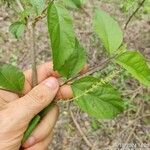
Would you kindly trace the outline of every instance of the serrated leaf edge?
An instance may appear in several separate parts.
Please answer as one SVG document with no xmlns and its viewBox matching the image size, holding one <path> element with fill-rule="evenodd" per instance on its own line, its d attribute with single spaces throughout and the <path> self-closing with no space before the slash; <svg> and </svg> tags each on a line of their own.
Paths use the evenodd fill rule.
<svg viewBox="0 0 150 150">
<path fill-rule="evenodd" d="M 75 97 L 71 99 L 67 99 L 64 101 L 64 99 L 60 99 L 59 102 L 63 102 L 61 101 L 65 102 L 67 102 L 77 100 L 83 96 L 87 95 L 88 93 L 93 91 L 99 87 L 100 86 L 104 85 L 108 83 L 120 73 L 120 71 L 116 70 L 114 71 L 109 75 L 106 77 L 102 79 L 100 79 L 100 81 L 93 84 L 90 89 L 87 90 L 80 95 Z"/>
</svg>

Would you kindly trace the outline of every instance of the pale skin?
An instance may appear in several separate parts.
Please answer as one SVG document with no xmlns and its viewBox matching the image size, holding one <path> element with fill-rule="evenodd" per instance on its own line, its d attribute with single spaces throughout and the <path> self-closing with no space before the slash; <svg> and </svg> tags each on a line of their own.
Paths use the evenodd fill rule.
<svg viewBox="0 0 150 150">
<path fill-rule="evenodd" d="M 73 94 L 70 85 L 65 85 L 61 87 L 59 85 L 59 74 L 53 70 L 52 63 L 46 63 L 37 67 L 38 77 L 38 85 L 32 89 L 31 83 L 32 85 L 32 71 L 28 70 L 24 72 L 25 76 L 25 84 L 23 94 L 20 98 L 17 94 L 3 90 L 0 90 L 0 149 L 5 150 L 19 150 L 24 133 L 28 126 L 28 125 L 32 118 L 53 101 L 54 98 L 59 99 L 68 99 L 73 97 Z M 22 147 L 22 149 L 27 150 L 47 150 L 48 146 L 52 140 L 53 134 L 53 129 L 57 120 L 59 114 L 59 110 L 58 106 L 54 106 L 47 114 L 42 120 Z"/>
</svg>

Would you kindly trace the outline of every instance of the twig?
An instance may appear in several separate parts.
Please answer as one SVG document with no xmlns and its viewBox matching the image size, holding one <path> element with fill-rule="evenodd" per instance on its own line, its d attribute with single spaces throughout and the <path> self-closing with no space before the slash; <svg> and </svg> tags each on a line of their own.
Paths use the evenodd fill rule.
<svg viewBox="0 0 150 150">
<path fill-rule="evenodd" d="M 48 6 L 42 11 L 41 15 L 37 16 L 34 20 L 33 24 L 36 25 L 37 22 L 42 19 L 46 17 L 45 11 L 46 13 Z M 52 5 L 54 1 L 55 0 L 53 0 L 48 4 L 51 5 Z"/>
<path fill-rule="evenodd" d="M 82 12 L 88 17 L 90 17 L 90 15 L 82 6 L 81 8 Z"/>
<path fill-rule="evenodd" d="M 19 7 L 21 11 L 24 11 L 24 9 L 20 1 L 21 0 L 16 0 L 16 2 Z"/>
<path fill-rule="evenodd" d="M 92 145 L 90 141 L 89 141 L 84 133 L 76 120 L 74 115 L 71 109 L 69 109 L 70 114 L 73 121 L 76 127 L 80 133 L 83 139 L 87 145 L 88 146 L 91 148 L 92 148 Z"/>
<path fill-rule="evenodd" d="M 97 71 L 105 69 L 105 68 L 110 62 L 110 61 L 123 53 L 123 51 L 119 51 L 121 52 L 115 54 L 109 58 L 104 60 L 101 64 L 94 67 L 93 67 L 86 72 L 87 73 L 80 74 L 70 79 L 69 79 L 60 86 L 62 86 L 71 82 L 75 80 L 76 79 L 89 75 L 91 75 L 97 72 Z M 118 49 L 118 51 L 121 47 L 122 45 L 122 43 Z"/>
<path fill-rule="evenodd" d="M 35 37 L 35 27 L 37 22 L 35 19 L 31 24 L 30 26 L 28 22 L 27 25 L 28 26 L 30 30 L 29 29 L 30 33 L 29 31 L 30 35 L 30 37 L 32 40 L 31 56 L 32 64 L 32 87 L 35 87 L 38 83 L 37 71 L 36 64 L 36 52 Z M 44 109 L 38 114 L 35 116 L 34 117 L 29 124 L 28 128 L 27 129 L 24 134 L 23 141 L 22 139 L 23 143 L 24 143 L 29 137 L 33 131 L 37 126 L 39 122 L 43 116 L 43 114 L 47 113 L 53 104 L 52 102 L 51 104 Z M 52 4 L 54 0 L 53 0 L 49 3 Z M 47 8 L 42 12 L 44 13 Z"/>
<path fill-rule="evenodd" d="M 128 143 L 133 135 L 135 130 L 137 126 L 134 124 L 136 123 L 133 124 L 134 126 L 129 135 L 128 138 L 127 138 L 123 148 L 123 150 L 125 150 Z M 135 116 L 136 118 L 140 113 L 142 108 L 140 107 L 137 112 Z"/>
<path fill-rule="evenodd" d="M 124 92 L 123 96 L 126 96 L 136 93 L 137 95 L 142 88 L 142 86 L 139 86 L 138 88 L 134 90 L 129 90 L 131 91 L 128 90 Z M 132 99 L 135 98 L 136 94 L 135 96 L 131 96 L 134 97 L 130 99 Z M 138 93 L 137 94 L 137 92 L 138 92 Z"/>
<path fill-rule="evenodd" d="M 109 76 L 107 76 L 99 81 L 100 82 L 95 83 L 95 85 L 93 86 L 91 86 L 91 88 L 84 91 L 82 94 L 70 99 L 66 99 L 65 101 L 62 99 L 58 101 L 60 102 L 64 101 L 62 102 L 68 102 L 66 103 L 77 100 L 83 96 L 84 96 L 95 89 L 95 88 L 99 88 L 98 87 L 108 83 L 109 82 L 115 77 L 119 74 L 119 71 L 116 70 L 112 72 L 111 73 Z"/>
<path fill-rule="evenodd" d="M 129 126 L 130 127 L 139 120 L 146 117 L 150 117 L 150 114 L 145 114 L 141 116 L 140 116 L 137 118 L 131 121 L 133 122 L 129 124 L 119 135 L 119 138 L 128 128 L 129 130 Z"/>
<path fill-rule="evenodd" d="M 32 23 L 32 30 L 31 28 L 32 32 L 31 30 L 32 34 L 32 50 L 31 54 L 32 60 L 32 86 L 35 87 L 38 83 L 37 71 L 36 64 L 36 52 L 35 37 L 35 27 L 37 22 L 41 19 L 45 17 L 45 15 L 43 16 L 41 15 L 45 14 L 46 11 L 48 7 L 48 5 L 42 12 L 40 16 L 36 17 Z M 50 5 L 55 1 L 53 0 L 50 2 Z"/>
<path fill-rule="evenodd" d="M 131 15 L 125 24 L 124 29 L 125 30 L 126 30 L 129 23 L 133 17 L 143 5 L 146 0 L 142 0 L 142 1 L 137 8 Z"/>
<path fill-rule="evenodd" d="M 35 27 L 37 22 L 42 19 L 46 16 L 45 13 L 48 7 L 48 6 L 42 11 L 41 15 L 36 17 L 32 23 L 32 32 L 31 30 L 32 34 L 32 42 L 33 40 L 32 45 L 32 55 L 31 53 L 32 61 L 32 86 L 35 87 L 38 83 L 37 73 L 36 64 L 36 53 L 35 38 Z M 53 0 L 51 0 L 50 5 L 55 1 Z"/>
<path fill-rule="evenodd" d="M 35 26 L 38 21 L 46 17 L 45 12 L 46 11 L 48 7 L 46 7 L 43 11 L 40 16 L 37 16 L 34 20 L 33 25 Z"/>
<path fill-rule="evenodd" d="M 139 94 L 142 89 L 142 86 L 139 86 L 134 92 L 133 90 L 133 94 L 131 98 L 131 100 L 132 102 L 134 98 L 135 99 L 138 94 Z"/>
<path fill-rule="evenodd" d="M 93 145 L 91 149 L 91 150 L 95 150 L 96 145 L 98 141 L 96 140 Z"/>
<path fill-rule="evenodd" d="M 32 29 L 31 33 L 32 31 L 32 48 L 31 52 L 32 64 L 32 87 L 35 87 L 38 83 L 37 71 L 36 64 L 36 52 L 35 37 L 35 26 L 33 23 L 32 27 L 31 31 Z"/>
<path fill-rule="evenodd" d="M 133 132 L 133 136 L 139 141 L 139 145 L 143 145 L 143 143 L 139 137 L 134 133 Z"/>
<path fill-rule="evenodd" d="M 70 82 L 71 82 L 77 79 L 85 76 L 94 74 L 95 73 L 100 70 L 102 70 L 109 64 L 111 60 L 115 58 L 117 55 L 115 55 L 109 58 L 104 60 L 101 64 L 94 67 L 93 67 L 86 72 L 87 73 L 81 74 L 80 74 L 68 80 L 61 85 L 62 86 L 69 83 Z"/>
<path fill-rule="evenodd" d="M 128 143 L 133 135 L 134 132 L 136 128 L 136 124 L 131 131 L 123 147 L 123 150 L 126 150 L 126 147 Z"/>
</svg>

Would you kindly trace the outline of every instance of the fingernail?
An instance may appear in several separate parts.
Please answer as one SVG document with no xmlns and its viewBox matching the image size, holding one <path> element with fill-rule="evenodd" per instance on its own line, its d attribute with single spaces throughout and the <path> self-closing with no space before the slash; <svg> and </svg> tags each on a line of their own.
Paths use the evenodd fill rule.
<svg viewBox="0 0 150 150">
<path fill-rule="evenodd" d="M 24 147 L 26 148 L 31 146 L 35 143 L 35 139 L 32 135 L 23 145 L 23 147 Z"/>
<path fill-rule="evenodd" d="M 45 81 L 44 82 L 45 85 L 49 88 L 53 90 L 57 88 L 58 87 L 58 83 L 56 78 L 52 77 L 51 77 Z"/>
</svg>

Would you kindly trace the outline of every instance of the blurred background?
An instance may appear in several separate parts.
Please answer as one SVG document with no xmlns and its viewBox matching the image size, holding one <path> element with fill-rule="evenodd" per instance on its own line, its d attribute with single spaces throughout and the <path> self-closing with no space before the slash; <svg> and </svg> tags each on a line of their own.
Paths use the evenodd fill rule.
<svg viewBox="0 0 150 150">
<path fill-rule="evenodd" d="M 127 76 L 129 74 L 124 70 L 119 79 L 114 79 L 113 81 L 118 89 L 122 92 L 125 100 L 125 112 L 113 120 L 97 120 L 84 113 L 75 105 L 71 103 L 59 103 L 60 107 L 60 113 L 59 120 L 55 128 L 53 141 L 49 148 L 51 150 L 115 150 L 121 148 L 123 145 L 126 146 L 125 150 L 130 147 L 133 147 L 143 145 L 143 150 L 150 150 L 150 89 L 145 88 L 138 83 L 135 79 Z M 80 41 L 87 51 L 88 63 L 92 66 L 99 64 L 107 57 L 97 36 L 93 33 L 92 26 L 93 8 L 96 6 L 107 12 L 118 21 L 124 33 L 124 43 L 131 49 L 139 50 L 144 55 L 149 62 L 150 60 L 150 0 L 146 0 L 143 5 L 128 24 L 128 25 L 125 31 L 124 28 L 125 24 L 130 16 L 136 9 L 139 5 L 141 1 L 139 0 L 86 0 L 78 6 L 75 2 L 67 2 L 70 0 L 65 0 L 68 8 L 74 20 L 74 29 Z M 31 61 L 29 53 L 31 44 L 26 30 L 21 39 L 16 39 L 9 31 L 9 26 L 18 19 L 18 15 L 24 15 L 19 13 L 19 8 L 17 0 L 0 0 L 0 61 L 13 64 L 18 66 L 24 70 L 31 67 Z M 46 18 L 44 18 L 37 23 L 36 30 L 36 37 L 37 59 L 38 64 L 51 60 L 51 55 L 50 44 L 48 34 Z M 97 77 L 102 77 L 115 68 L 114 64 L 111 64 L 105 69 L 94 74 Z M 21 0 L 22 5 L 26 4 L 26 0 Z M 70 115 L 70 108 L 74 112 Z"/>
</svg>

